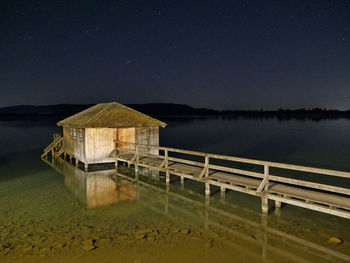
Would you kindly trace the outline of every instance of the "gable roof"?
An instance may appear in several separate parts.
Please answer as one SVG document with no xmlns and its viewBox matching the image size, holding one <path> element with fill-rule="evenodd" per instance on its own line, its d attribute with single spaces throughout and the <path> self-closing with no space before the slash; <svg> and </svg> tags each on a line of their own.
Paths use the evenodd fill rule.
<svg viewBox="0 0 350 263">
<path fill-rule="evenodd" d="M 110 103 L 103 103 L 95 105 L 83 111 L 69 117 L 57 123 L 58 126 L 67 126 L 81 128 L 88 128 L 107 127 L 111 128 L 118 127 L 156 127 L 160 126 L 165 127 L 167 124 L 156 119 L 137 111 L 116 102 L 112 102 Z"/>
</svg>

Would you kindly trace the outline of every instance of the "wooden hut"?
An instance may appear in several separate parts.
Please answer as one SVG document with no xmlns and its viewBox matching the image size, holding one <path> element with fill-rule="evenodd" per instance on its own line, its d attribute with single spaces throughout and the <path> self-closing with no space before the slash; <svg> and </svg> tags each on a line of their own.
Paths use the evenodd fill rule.
<svg viewBox="0 0 350 263">
<path fill-rule="evenodd" d="M 166 123 L 160 121 L 116 102 L 98 104 L 63 120 L 56 124 L 63 127 L 63 151 L 64 155 L 69 155 L 70 159 L 75 158 L 76 163 L 80 162 L 84 163 L 86 169 L 88 164 L 99 163 L 115 162 L 115 141 L 135 143 L 155 146 L 159 146 L 159 127 L 165 127 Z M 128 145 L 120 145 L 120 147 L 128 148 Z"/>
</svg>

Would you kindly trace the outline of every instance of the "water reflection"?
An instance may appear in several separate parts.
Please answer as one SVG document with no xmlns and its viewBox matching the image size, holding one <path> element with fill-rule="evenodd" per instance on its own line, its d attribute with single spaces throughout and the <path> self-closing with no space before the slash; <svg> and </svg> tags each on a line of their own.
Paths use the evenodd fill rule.
<svg viewBox="0 0 350 263">
<path fill-rule="evenodd" d="M 64 175 L 64 182 L 66 187 L 73 193 L 80 203 L 88 208 L 92 208 L 109 205 L 119 202 L 129 202 L 135 200 L 136 196 L 135 190 L 131 188 L 131 183 L 126 180 L 119 180 L 118 183 L 114 176 L 115 174 L 115 170 L 106 170 L 86 172 L 59 158 L 53 163 L 53 167 L 62 174 Z"/>
<path fill-rule="evenodd" d="M 189 189 L 174 185 L 168 186 L 158 178 L 152 179 L 148 176 L 135 176 L 134 171 L 125 168 L 118 171 L 114 170 L 109 170 L 86 172 L 61 159 L 56 159 L 52 167 L 63 174 L 65 184 L 81 203 L 88 208 L 92 208 L 125 202 L 134 203 L 143 202 L 155 213 L 177 220 L 184 220 L 190 224 L 200 225 L 213 236 L 213 240 L 224 243 L 256 256 L 262 260 L 281 260 L 291 262 L 350 262 L 350 256 L 316 242 L 319 240 L 311 240 L 300 235 L 293 235 L 295 229 L 292 225 L 283 232 L 271 215 L 267 216 L 259 213 L 247 213 L 240 208 L 234 206 L 222 198 L 218 200 L 205 198 L 195 194 Z M 151 198 L 153 202 L 145 202 Z M 208 247 L 212 246 L 209 241 Z"/>
</svg>

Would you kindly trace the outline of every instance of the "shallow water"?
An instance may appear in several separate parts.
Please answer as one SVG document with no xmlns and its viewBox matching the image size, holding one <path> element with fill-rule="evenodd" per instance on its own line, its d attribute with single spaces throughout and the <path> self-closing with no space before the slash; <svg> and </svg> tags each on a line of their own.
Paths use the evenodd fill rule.
<svg viewBox="0 0 350 263">
<path fill-rule="evenodd" d="M 108 170 L 86 173 L 64 161 L 57 161 L 53 169 L 40 160 L 41 149 L 50 143 L 52 133 L 60 131 L 51 121 L 2 121 L 0 127 L 0 261 L 11 262 L 177 262 L 234 262 L 346 262 L 350 261 L 350 220 L 287 205 L 265 216 L 260 213 L 260 199 L 228 190 L 224 198 L 214 188 L 210 199 L 204 198 L 204 188 L 201 183 L 186 181 L 184 187 L 175 175 L 168 189 L 163 179 L 146 175 L 135 179 L 134 171 L 121 166 L 118 171 Z M 350 171 L 350 158 L 349 138 L 350 122 L 341 120 L 314 122 L 281 122 L 270 120 L 169 119 L 167 128 L 159 130 L 161 145 L 172 147 L 231 155 Z M 326 242 L 333 236 L 341 238 L 344 242 L 336 247 Z"/>
</svg>

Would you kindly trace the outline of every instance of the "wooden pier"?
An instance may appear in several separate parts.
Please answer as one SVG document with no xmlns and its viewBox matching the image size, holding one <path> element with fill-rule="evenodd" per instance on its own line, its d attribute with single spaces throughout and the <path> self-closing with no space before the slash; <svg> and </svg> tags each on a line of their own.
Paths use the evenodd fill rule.
<svg viewBox="0 0 350 263">
<path fill-rule="evenodd" d="M 346 172 L 272 162 L 242 158 L 185 150 L 156 146 L 145 145 L 116 141 L 116 168 L 119 161 L 135 167 L 136 175 L 140 167 L 145 167 L 157 171 L 165 173 L 166 183 L 170 183 L 171 175 L 179 176 L 183 185 L 185 178 L 205 183 L 205 195 L 210 197 L 210 185 L 219 187 L 222 195 L 227 190 L 232 190 L 256 196 L 261 198 L 262 213 L 268 213 L 268 200 L 273 200 L 277 209 L 284 203 L 350 219 L 350 188 L 325 183 L 325 178 L 341 178 L 346 180 L 346 185 L 350 186 L 350 173 Z M 309 179 L 317 175 L 322 175 L 321 182 L 315 182 Z M 150 153 L 150 149 L 155 152 L 159 154 Z"/>
<path fill-rule="evenodd" d="M 206 197 L 210 196 L 211 186 L 218 186 L 223 196 L 228 189 L 256 196 L 261 199 L 262 213 L 268 213 L 269 207 L 269 200 L 274 201 L 275 207 L 280 208 L 283 203 L 297 206 L 345 218 L 350 219 L 350 173 L 346 172 L 295 165 L 249 159 L 208 153 L 126 142 L 115 141 L 115 149 L 113 153 L 115 157 L 115 166 L 118 167 L 118 161 L 134 167 L 137 175 L 139 167 L 144 167 L 157 174 L 164 173 L 166 183 L 170 184 L 171 176 L 179 176 L 182 184 L 189 179 L 204 183 Z M 53 142 L 46 148 L 41 156 L 42 160 L 50 164 L 48 156 L 51 153 L 52 159 L 61 156 L 79 166 L 79 159 L 63 151 L 63 139 L 59 134 L 55 134 Z M 87 164 L 82 163 L 86 171 L 88 170 Z"/>
</svg>

